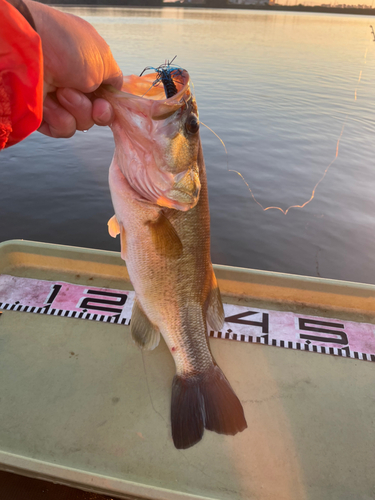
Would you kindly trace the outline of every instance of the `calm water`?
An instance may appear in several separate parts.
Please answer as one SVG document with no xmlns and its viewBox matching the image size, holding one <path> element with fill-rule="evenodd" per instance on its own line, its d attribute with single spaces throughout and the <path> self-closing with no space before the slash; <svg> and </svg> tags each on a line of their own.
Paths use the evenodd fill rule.
<svg viewBox="0 0 375 500">
<path fill-rule="evenodd" d="M 66 8 L 90 21 L 107 41 L 125 74 L 139 73 L 148 65 L 156 66 L 177 54 L 177 63 L 190 72 L 202 121 L 215 130 L 225 143 L 228 155 L 218 139 L 202 126 L 201 132 L 208 175 L 212 226 L 212 260 L 217 263 L 283 272 L 375 283 L 375 47 L 370 30 L 373 18 L 337 15 L 174 9 Z M 0 240 L 19 238 L 113 250 L 119 250 L 119 241 L 109 237 L 105 223 L 113 215 L 107 181 L 107 174 L 113 151 L 113 142 L 110 130 L 97 127 L 68 140 L 53 140 L 36 133 L 21 144 L 0 154 L 1 179 L 0 190 Z M 316 189 L 314 199 L 303 208 L 291 208 L 286 215 L 277 209 L 264 210 L 253 198 L 242 178 L 230 169 L 240 172 L 257 200 L 264 207 L 277 206 L 285 210 L 292 205 L 304 205 L 329 165 L 327 173 Z M 337 158 L 335 150 L 342 131 Z"/>
</svg>

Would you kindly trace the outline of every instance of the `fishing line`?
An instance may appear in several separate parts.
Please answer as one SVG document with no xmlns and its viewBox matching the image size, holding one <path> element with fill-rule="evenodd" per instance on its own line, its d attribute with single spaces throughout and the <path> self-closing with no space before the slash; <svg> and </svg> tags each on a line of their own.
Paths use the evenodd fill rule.
<svg viewBox="0 0 375 500">
<path fill-rule="evenodd" d="M 225 152 L 227 156 L 227 164 L 229 167 L 228 158 L 228 153 L 225 145 L 223 140 L 219 137 L 219 135 L 215 133 L 212 129 L 201 121 L 198 122 L 205 127 L 213 133 L 220 141 L 224 148 Z M 230 171 L 229 169 L 228 171 Z"/>
<path fill-rule="evenodd" d="M 338 156 L 339 146 L 340 142 L 345 126 L 347 117 L 346 117 L 339 137 L 337 143 L 336 148 L 336 152 L 335 157 L 327 167 L 319 181 L 317 182 L 312 191 L 311 197 L 306 202 L 301 205 L 293 205 L 284 210 L 280 207 L 274 206 L 264 207 L 255 197 L 251 189 L 248 184 L 243 177 L 238 171 L 234 170 L 229 170 L 229 171 L 237 173 L 242 179 L 248 188 L 251 195 L 255 202 L 265 211 L 273 209 L 281 211 L 286 216 L 290 209 L 295 208 L 303 208 L 312 201 L 315 195 L 315 192 L 320 183 L 322 182 L 326 175 L 330 167 L 336 160 Z"/>
<path fill-rule="evenodd" d="M 291 205 L 285 210 L 280 207 L 276 206 L 272 206 L 264 207 L 256 198 L 249 185 L 241 173 L 233 169 L 229 169 L 229 165 L 228 154 L 227 149 L 223 141 L 212 129 L 202 122 L 199 122 L 213 133 L 220 141 L 224 147 L 227 158 L 227 168 L 228 172 L 233 172 L 237 174 L 242 180 L 247 187 L 254 201 L 261 207 L 263 211 L 274 210 L 279 210 L 285 215 L 293 208 L 303 208 L 313 200 L 315 196 L 316 190 L 327 174 L 329 169 L 333 163 L 337 160 L 339 151 L 339 147 L 342 136 L 344 131 L 348 116 L 346 116 L 340 133 L 336 145 L 336 149 L 335 156 L 326 168 L 322 176 L 315 185 L 312 191 L 310 198 L 305 202 L 301 205 Z M 356 87 L 354 93 L 354 100 L 357 101 L 357 93 L 358 87 L 361 81 L 363 71 L 361 68 L 359 75 Z M 367 46 L 364 55 L 364 64 L 368 63 L 367 62 L 367 54 L 369 46 Z M 372 30 L 374 37 L 374 43 L 375 41 L 375 34 Z"/>
<path fill-rule="evenodd" d="M 241 173 L 233 169 L 229 169 L 229 165 L 228 154 L 227 149 L 223 140 L 209 127 L 201 121 L 199 122 L 213 133 L 220 141 L 224 148 L 225 152 L 227 156 L 227 172 L 233 172 L 240 176 L 240 177 L 247 187 L 254 201 L 265 211 L 273 209 L 281 211 L 285 216 L 291 208 L 304 208 L 307 204 L 311 202 L 315 195 L 315 191 L 326 175 L 330 167 L 336 160 L 338 156 L 339 146 L 341 138 L 343 134 L 346 123 L 347 117 L 346 117 L 339 136 L 336 147 L 336 152 L 335 157 L 327 167 L 319 181 L 317 182 L 312 191 L 311 198 L 301 205 L 293 205 L 284 210 L 280 207 L 274 206 L 265 207 L 257 200 L 252 191 L 249 185 Z"/>
<path fill-rule="evenodd" d="M 355 88 L 354 97 L 355 102 L 357 99 L 357 90 L 358 86 L 360 83 L 362 75 L 362 70 L 361 68 L 359 75 L 357 83 L 357 87 Z M 366 64 L 366 60 L 368 48 L 368 46 L 365 51 L 364 60 L 365 58 L 364 64 Z"/>
</svg>

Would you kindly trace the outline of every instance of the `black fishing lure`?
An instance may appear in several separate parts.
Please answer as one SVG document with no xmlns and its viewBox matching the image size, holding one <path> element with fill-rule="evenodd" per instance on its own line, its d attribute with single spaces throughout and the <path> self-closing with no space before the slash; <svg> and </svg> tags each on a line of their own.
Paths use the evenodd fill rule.
<svg viewBox="0 0 375 500">
<path fill-rule="evenodd" d="M 157 73 L 158 77 L 154 82 L 152 86 L 156 86 L 161 83 L 163 84 L 165 93 L 167 98 L 173 97 L 178 91 L 175 82 L 182 83 L 177 79 L 182 73 L 182 69 L 175 66 L 171 66 L 176 57 L 176 55 L 171 61 L 161 65 L 156 68 L 150 66 L 145 68 L 140 75 L 141 77 L 145 71 L 153 70 Z"/>
</svg>

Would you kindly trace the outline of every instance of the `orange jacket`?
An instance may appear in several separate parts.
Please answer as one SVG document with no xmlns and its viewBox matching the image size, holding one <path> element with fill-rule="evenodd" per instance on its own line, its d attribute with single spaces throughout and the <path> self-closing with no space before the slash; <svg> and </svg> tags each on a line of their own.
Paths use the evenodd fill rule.
<svg viewBox="0 0 375 500">
<path fill-rule="evenodd" d="M 0 150 L 18 143 L 38 128 L 42 120 L 43 100 L 43 63 L 41 43 L 40 37 L 16 8 L 4 0 L 0 0 Z"/>
</svg>

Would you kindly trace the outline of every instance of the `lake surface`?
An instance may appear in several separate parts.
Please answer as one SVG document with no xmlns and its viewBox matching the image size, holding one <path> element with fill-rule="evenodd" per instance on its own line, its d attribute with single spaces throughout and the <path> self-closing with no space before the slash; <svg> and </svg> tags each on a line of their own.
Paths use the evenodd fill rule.
<svg viewBox="0 0 375 500">
<path fill-rule="evenodd" d="M 201 120 L 215 131 L 225 143 L 228 154 L 215 136 L 202 126 L 201 133 L 208 176 L 212 235 L 212 259 L 214 263 L 345 280 L 375 283 L 375 47 L 369 25 L 374 22 L 371 17 L 321 14 L 169 8 L 141 9 L 83 7 L 62 9 L 81 16 L 93 24 L 109 44 L 124 74 L 139 73 L 148 65 L 156 66 L 177 55 L 176 63 L 188 70 L 193 82 Z M 17 238 L 113 250 L 119 250 L 119 242 L 107 234 L 107 221 L 113 214 L 107 180 L 114 145 L 110 129 L 95 127 L 86 133 L 79 132 L 70 140 L 54 140 L 36 133 L 20 144 L 0 154 L 0 241 Z M 294 205 L 304 205 L 311 197 L 315 186 L 314 198 L 302 208 L 287 208 Z"/>
</svg>

